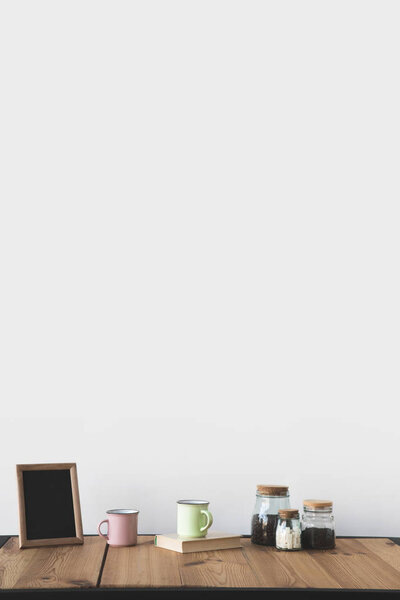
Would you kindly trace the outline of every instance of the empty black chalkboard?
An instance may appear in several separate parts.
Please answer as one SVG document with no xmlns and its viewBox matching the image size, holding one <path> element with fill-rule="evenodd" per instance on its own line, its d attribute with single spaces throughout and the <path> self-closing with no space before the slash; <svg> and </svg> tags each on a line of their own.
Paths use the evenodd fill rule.
<svg viewBox="0 0 400 600">
<path fill-rule="evenodd" d="M 76 468 L 76 463 L 66 464 L 17 465 L 17 470 L 19 493 L 20 523 L 20 548 L 35 546 L 63 544 L 78 544 L 83 542 L 83 538 Z"/>
</svg>

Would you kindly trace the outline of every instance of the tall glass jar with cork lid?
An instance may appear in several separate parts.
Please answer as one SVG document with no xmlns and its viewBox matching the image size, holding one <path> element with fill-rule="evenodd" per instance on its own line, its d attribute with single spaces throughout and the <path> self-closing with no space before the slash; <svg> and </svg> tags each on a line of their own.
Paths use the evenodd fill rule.
<svg viewBox="0 0 400 600">
<path fill-rule="evenodd" d="M 279 510 L 290 508 L 289 490 L 287 486 L 269 485 L 258 485 L 257 487 L 255 507 L 253 513 L 251 527 L 251 543 L 267 546 L 275 546 L 276 540 L 276 531 L 279 514 Z"/>
</svg>

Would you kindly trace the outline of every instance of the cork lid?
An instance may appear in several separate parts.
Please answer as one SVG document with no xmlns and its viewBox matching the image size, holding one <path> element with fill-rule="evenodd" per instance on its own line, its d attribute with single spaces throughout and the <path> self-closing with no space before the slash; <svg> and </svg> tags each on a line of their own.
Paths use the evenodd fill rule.
<svg viewBox="0 0 400 600">
<path fill-rule="evenodd" d="M 262 495 L 277 496 L 286 496 L 288 492 L 288 486 L 268 485 L 257 485 L 257 492 Z"/>
<path fill-rule="evenodd" d="M 333 502 L 329 500 L 305 499 L 303 502 L 304 507 L 309 507 L 307 508 L 315 509 L 332 508 Z"/>
<path fill-rule="evenodd" d="M 279 516 L 284 519 L 297 518 L 299 517 L 299 510 L 297 509 L 280 509 L 279 511 L 278 509 Z"/>
</svg>

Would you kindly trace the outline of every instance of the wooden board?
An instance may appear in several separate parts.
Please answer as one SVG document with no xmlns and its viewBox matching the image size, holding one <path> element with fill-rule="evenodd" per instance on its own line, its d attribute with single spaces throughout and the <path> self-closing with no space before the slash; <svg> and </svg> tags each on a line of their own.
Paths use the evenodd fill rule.
<svg viewBox="0 0 400 600">
<path fill-rule="evenodd" d="M 151 537 L 146 537 L 139 546 L 130 548 L 109 548 L 100 587 L 209 587 L 222 588 L 226 587 L 269 588 L 400 589 L 400 548 L 388 539 L 338 539 L 336 549 L 329 551 L 278 552 L 274 549 L 251 544 L 250 539 L 242 539 L 242 549 L 237 549 L 211 552 L 182 554 L 154 547 Z"/>
<path fill-rule="evenodd" d="M 377 539 L 364 539 L 360 540 L 363 546 L 365 546 L 372 555 L 375 555 L 382 559 L 391 566 L 400 572 L 400 545 L 395 544 L 394 542 L 388 539 L 382 538 Z"/>
<path fill-rule="evenodd" d="M 384 589 L 400 590 L 400 547 L 387 538 L 353 539 L 338 539 L 336 549 L 328 551 L 279 552 L 274 549 L 251 544 L 250 539 L 242 539 L 242 548 L 227 550 L 181 554 L 155 547 L 153 536 L 139 536 L 137 546 L 128 548 L 106 548 L 104 541 L 97 537 L 86 537 L 84 546 L 67 546 L 32 548 L 22 550 L 18 549 L 18 537 L 10 538 L 0 550 L 0 589 L 60 588 L 111 587 L 132 588 L 227 588 L 279 588 Z M 101 565 L 105 556 L 103 572 Z"/>
<path fill-rule="evenodd" d="M 109 547 L 101 581 L 101 587 L 163 587 L 168 586 L 177 587 L 181 586 L 181 581 L 178 563 L 178 553 L 154 547 L 154 536 L 138 536 L 138 545 L 134 547 L 118 548 Z"/>
<path fill-rule="evenodd" d="M 75 546 L 61 546 L 19 549 L 19 542 L 17 537 L 11 537 L 0 550 L 0 589 L 63 588 L 78 588 L 95 587 L 98 579 L 105 550 L 104 540 L 94 537 L 86 537 L 83 545 Z"/>
<path fill-rule="evenodd" d="M 280 552 L 272 547 L 265 547 L 252 544 L 249 539 L 242 540 L 244 554 L 260 582 L 260 587 L 287 588 L 304 588 L 308 587 L 321 588 L 335 588 L 340 587 L 335 579 L 328 574 L 325 570 L 314 561 L 312 556 L 308 552 L 303 550 L 298 552 Z"/>
<path fill-rule="evenodd" d="M 380 553 L 380 540 L 370 539 L 368 545 L 364 539 L 337 539 L 337 546 L 335 550 L 322 552 L 312 551 L 313 558 L 326 572 L 338 582 L 338 587 L 356 589 L 400 589 L 400 571 L 387 561 Z M 391 550 L 396 553 L 398 547 L 394 545 Z"/>
<path fill-rule="evenodd" d="M 109 548 L 101 580 L 101 587 L 249 587 L 259 587 L 259 583 L 242 553 L 240 549 L 182 554 L 160 548 L 154 546 L 154 536 L 140 536 L 138 546 L 129 548 Z"/>
<path fill-rule="evenodd" d="M 180 555 L 178 559 L 180 572 L 183 586 L 191 587 L 246 587 L 262 587 L 258 578 L 252 567 L 248 562 L 241 548 L 208 552 L 202 552 Z"/>
</svg>

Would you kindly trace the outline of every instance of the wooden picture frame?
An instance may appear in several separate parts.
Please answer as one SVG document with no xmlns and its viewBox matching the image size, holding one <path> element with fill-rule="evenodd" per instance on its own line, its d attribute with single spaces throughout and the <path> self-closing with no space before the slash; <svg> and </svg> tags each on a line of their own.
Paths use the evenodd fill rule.
<svg viewBox="0 0 400 600">
<path fill-rule="evenodd" d="M 19 542 L 20 548 L 27 548 L 31 547 L 76 544 L 83 544 L 84 540 L 83 534 L 79 493 L 76 463 L 47 463 L 45 464 L 20 464 L 16 465 L 18 491 L 19 513 L 19 523 L 20 527 Z M 71 490 L 67 489 L 66 494 L 72 493 L 72 505 L 75 534 L 68 537 L 44 537 L 28 538 L 29 528 L 27 524 L 27 495 L 28 491 L 25 487 L 24 482 L 24 473 L 39 471 L 48 478 L 50 476 L 42 472 L 49 471 L 69 471 L 70 477 Z M 66 482 L 69 479 L 64 472 L 63 476 Z M 35 484 L 34 488 L 36 494 L 37 488 Z M 33 476 L 29 476 L 31 480 Z"/>
</svg>

